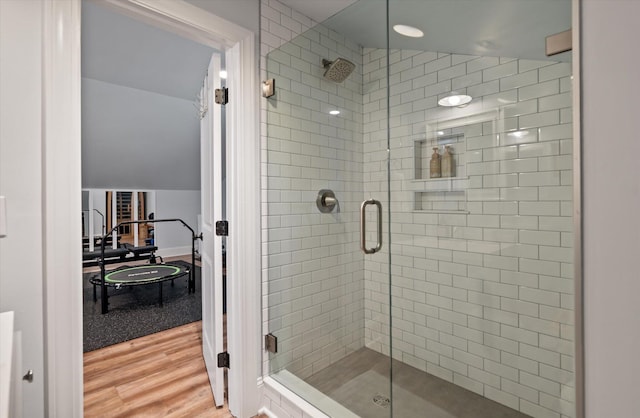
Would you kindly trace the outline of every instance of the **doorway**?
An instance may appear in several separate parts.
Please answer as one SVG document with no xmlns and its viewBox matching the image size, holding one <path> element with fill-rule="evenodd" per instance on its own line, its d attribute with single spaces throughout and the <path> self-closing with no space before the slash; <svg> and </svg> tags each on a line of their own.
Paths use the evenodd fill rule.
<svg viewBox="0 0 640 418">
<path fill-rule="evenodd" d="M 223 170 L 221 105 L 213 103 L 214 89 L 222 88 L 220 50 L 133 18 L 99 4 L 84 2 L 83 8 L 83 184 L 89 195 L 89 202 L 103 202 L 97 211 L 106 215 L 106 232 L 101 232 L 101 242 L 112 238 L 108 248 L 119 253 L 112 259 L 101 252 L 98 273 L 85 272 L 85 351 L 202 320 L 202 348 L 216 405 L 224 404 L 224 385 L 222 372 L 213 361 L 218 353 L 223 351 L 222 286 L 215 283 L 222 282 L 222 246 L 209 244 L 222 239 L 206 232 L 211 219 L 221 219 Z M 136 281 L 118 281 L 105 286 L 103 278 L 134 270 Z M 167 267 L 175 267 L 178 274 L 157 278 L 141 274 L 159 274 Z M 96 286 L 100 294 L 109 293 L 107 310 L 97 302 Z M 192 250 L 199 243 L 198 263 L 192 262 Z M 85 394 L 93 399 L 94 395 L 85 388 Z"/>
<path fill-rule="evenodd" d="M 44 42 L 44 74 L 49 82 L 42 87 L 45 93 L 43 105 L 46 144 L 51 144 L 43 158 L 46 169 L 46 204 L 43 214 L 48 232 L 43 238 L 43 249 L 46 254 L 44 270 L 46 294 L 45 337 L 47 351 L 49 403 L 48 408 L 65 416 L 80 415 L 82 410 L 81 311 L 79 304 L 81 256 L 77 252 L 68 250 L 76 245 L 81 229 L 76 212 L 80 212 L 80 83 L 80 17 L 81 1 L 74 0 L 67 2 L 42 2 L 44 39 L 57 42 Z M 226 51 L 227 63 L 233 70 L 234 87 L 229 94 L 229 125 L 234 141 L 227 149 L 230 165 L 227 170 L 229 220 L 242 218 L 243 209 L 259 207 L 259 147 L 255 139 L 259 130 L 258 116 L 256 41 L 254 33 L 222 18 L 182 2 L 148 5 L 142 2 L 105 0 L 105 4 L 142 17 L 147 22 L 161 24 Z M 229 324 L 229 353 L 237 349 L 241 358 L 256 358 L 255 350 L 260 347 L 259 330 L 260 297 L 257 286 L 233 280 L 229 286 L 230 309 L 241 314 L 235 316 L 237 324 Z M 246 222 L 233 224 L 233 235 L 227 242 L 228 255 L 242 250 L 244 260 L 230 257 L 226 271 L 246 277 L 258 277 L 260 257 L 260 220 L 258 215 L 246 217 Z M 236 362 L 236 367 L 229 370 L 230 408 L 235 415 L 244 417 L 258 410 L 259 396 L 255 378 L 258 374 L 258 362 Z M 73 342 L 70 350 L 68 340 Z"/>
</svg>

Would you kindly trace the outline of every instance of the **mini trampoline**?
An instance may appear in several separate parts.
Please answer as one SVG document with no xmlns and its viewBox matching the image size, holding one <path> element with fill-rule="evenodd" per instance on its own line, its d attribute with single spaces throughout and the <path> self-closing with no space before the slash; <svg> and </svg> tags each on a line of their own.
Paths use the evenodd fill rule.
<svg viewBox="0 0 640 418">
<path fill-rule="evenodd" d="M 105 275 L 105 282 L 109 285 L 114 286 L 118 288 L 122 286 L 130 286 L 147 284 L 171 280 L 189 274 L 190 269 L 183 266 L 168 264 L 149 264 L 151 265 L 136 266 L 130 267 L 126 266 L 109 272 Z"/>
<path fill-rule="evenodd" d="M 158 283 L 159 289 L 159 305 L 163 306 L 163 282 L 170 280 L 172 285 L 174 279 L 190 275 L 191 269 L 185 266 L 167 263 L 169 264 L 152 264 L 136 266 L 124 266 L 108 272 L 104 275 L 104 285 L 113 287 L 120 290 L 123 287 L 143 285 Z M 98 276 L 94 276 L 89 280 L 94 286 L 94 301 L 96 301 L 95 286 L 102 285 L 102 277 Z"/>
<path fill-rule="evenodd" d="M 192 241 L 192 261 L 190 267 L 180 264 L 164 263 L 158 264 L 154 262 L 156 258 L 152 250 L 149 264 L 132 266 L 124 266 L 108 271 L 104 268 L 106 253 L 104 243 L 106 239 L 102 240 L 99 262 L 101 273 L 89 279 L 94 286 L 94 301 L 97 301 L 96 286 L 101 286 L 102 314 L 108 313 L 108 287 L 119 288 L 153 284 L 157 283 L 159 288 L 159 305 L 163 306 L 163 282 L 170 280 L 173 287 L 174 280 L 185 276 L 188 276 L 188 287 L 189 293 L 195 293 L 195 241 L 202 238 L 202 235 L 196 236 L 192 228 L 180 219 L 164 219 L 158 220 L 129 221 L 120 223 L 109 232 L 104 238 L 113 233 L 120 225 L 140 223 L 179 222 L 191 231 Z M 135 250 L 141 247 L 132 247 L 127 250 L 136 254 Z"/>
</svg>

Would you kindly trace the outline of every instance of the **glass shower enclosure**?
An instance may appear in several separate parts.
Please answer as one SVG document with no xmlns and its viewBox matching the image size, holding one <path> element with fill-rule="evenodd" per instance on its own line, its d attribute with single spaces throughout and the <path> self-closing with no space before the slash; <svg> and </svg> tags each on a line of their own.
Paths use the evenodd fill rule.
<svg viewBox="0 0 640 418">
<path fill-rule="evenodd" d="M 263 153 L 263 222 L 265 327 L 278 343 L 267 359 L 269 375 L 331 417 L 575 417 L 574 337 L 572 72 L 570 51 L 546 57 L 544 38 L 571 28 L 571 2 L 539 0 L 361 0 L 267 54 L 267 78 L 275 80 L 275 95 L 267 100 L 267 139 Z M 422 30 L 422 37 L 400 35 L 400 24 Z"/>
</svg>

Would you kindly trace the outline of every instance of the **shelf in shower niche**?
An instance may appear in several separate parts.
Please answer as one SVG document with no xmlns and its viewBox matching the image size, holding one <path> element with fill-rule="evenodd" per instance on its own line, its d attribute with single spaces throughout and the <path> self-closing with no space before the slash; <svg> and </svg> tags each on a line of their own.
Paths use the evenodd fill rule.
<svg viewBox="0 0 640 418">
<path fill-rule="evenodd" d="M 418 192 L 437 192 L 460 191 L 465 191 L 468 187 L 468 177 L 449 177 L 445 178 L 438 178 L 420 179 L 410 180 L 410 190 Z"/>
<path fill-rule="evenodd" d="M 428 190 L 421 188 L 413 191 L 413 210 L 417 212 L 434 213 L 467 213 L 466 191 L 466 187 L 457 190 L 448 188 L 446 189 L 440 189 L 436 188 Z"/>
</svg>

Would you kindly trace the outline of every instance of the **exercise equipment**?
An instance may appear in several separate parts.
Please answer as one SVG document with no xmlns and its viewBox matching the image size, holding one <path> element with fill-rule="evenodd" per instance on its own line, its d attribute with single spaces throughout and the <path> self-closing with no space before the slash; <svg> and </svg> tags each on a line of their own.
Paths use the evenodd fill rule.
<svg viewBox="0 0 640 418">
<path fill-rule="evenodd" d="M 103 254 L 100 248 L 93 251 L 83 251 L 83 267 L 98 266 L 101 262 L 104 264 L 123 263 L 121 262 L 135 261 L 147 258 L 153 260 L 158 247 L 151 245 L 140 246 L 136 247 L 128 243 L 118 244 L 117 248 L 106 247 Z M 111 237 L 106 239 L 106 246 L 112 245 Z M 102 237 L 96 237 L 97 247 Z"/>
<path fill-rule="evenodd" d="M 148 264 L 137 266 L 126 266 L 120 267 L 106 273 L 104 279 L 107 286 L 112 286 L 119 290 L 123 287 L 153 284 L 158 282 L 159 288 L 159 305 L 163 307 L 163 289 L 162 282 L 170 280 L 173 287 L 173 280 L 190 274 L 191 269 L 182 265 L 172 264 Z M 96 289 L 96 285 L 102 285 L 101 277 L 95 276 L 89 280 L 94 286 L 94 292 L 93 294 L 94 302 L 97 301 Z"/>
<path fill-rule="evenodd" d="M 181 277 L 188 276 L 188 293 L 195 293 L 195 241 L 202 238 L 202 234 L 196 235 L 194 230 L 181 219 L 152 219 L 122 222 L 102 237 L 99 257 L 96 261 L 100 267 L 100 275 L 92 277 L 90 281 L 94 286 L 94 301 L 97 301 L 96 286 L 101 286 L 101 312 L 105 315 L 108 311 L 108 287 L 119 289 L 126 287 L 153 284 L 157 283 L 159 287 L 159 302 L 162 307 L 162 283 L 171 279 L 172 286 L 174 280 Z M 161 260 L 160 265 L 156 261 L 155 251 L 158 247 L 152 246 L 135 247 L 125 243 L 122 248 L 109 250 L 104 247 L 108 237 L 122 225 L 146 223 L 161 223 L 163 222 L 179 222 L 191 232 L 192 244 L 192 258 L 190 268 L 169 262 L 165 263 Z M 149 264 L 134 266 L 123 266 L 110 271 L 105 268 L 110 252 L 121 250 L 117 255 L 121 256 L 122 252 L 134 254 L 128 259 L 139 259 L 145 255 L 150 254 Z"/>
</svg>

